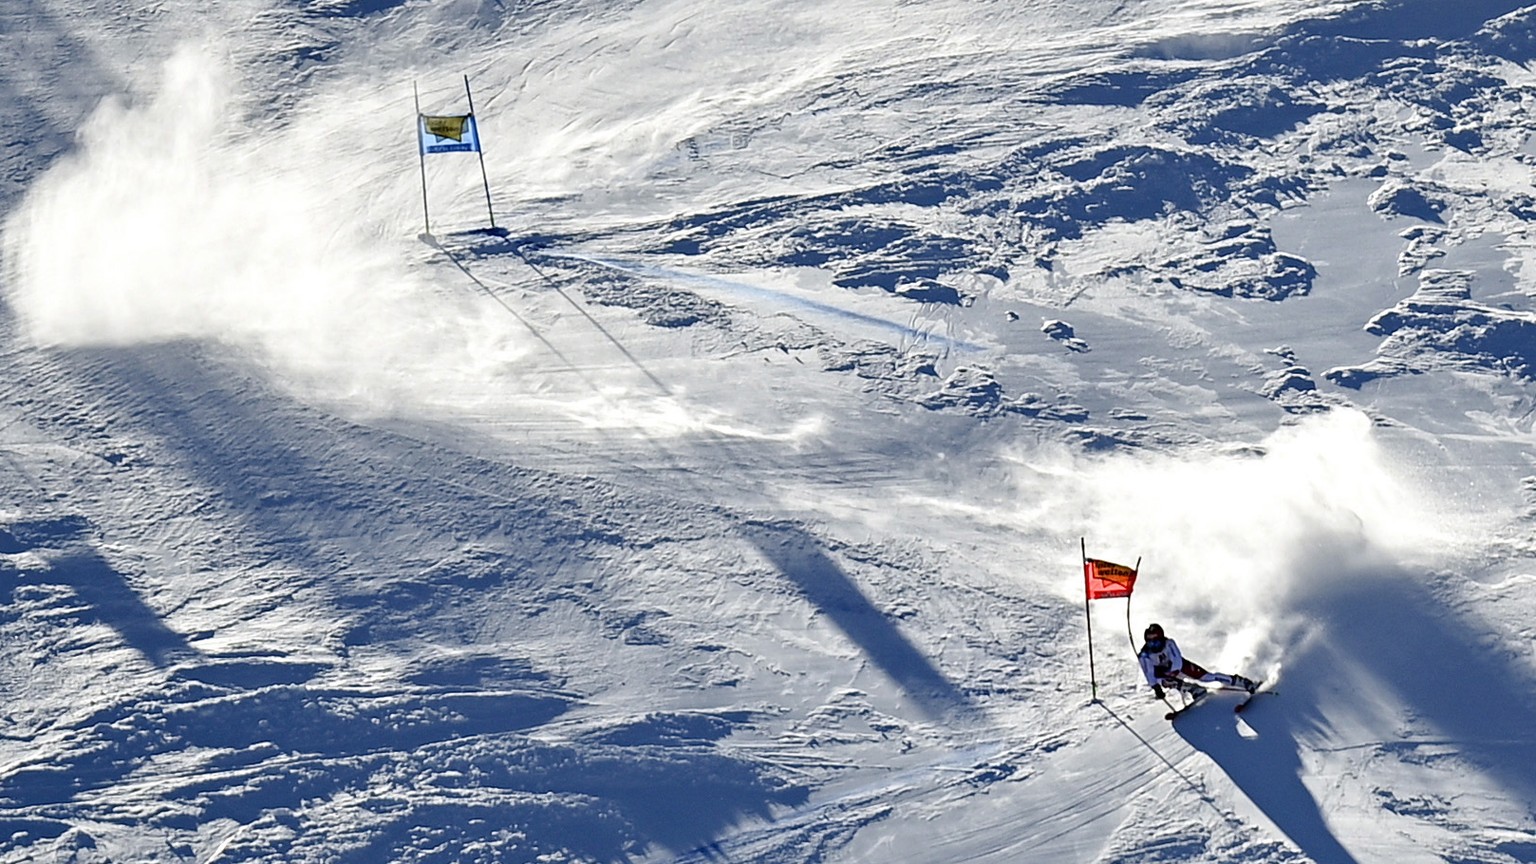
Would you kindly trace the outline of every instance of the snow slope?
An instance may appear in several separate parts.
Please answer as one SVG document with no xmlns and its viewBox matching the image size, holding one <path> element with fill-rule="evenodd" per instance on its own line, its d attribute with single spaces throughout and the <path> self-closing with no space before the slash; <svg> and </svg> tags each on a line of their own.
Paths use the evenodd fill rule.
<svg viewBox="0 0 1536 864">
<path fill-rule="evenodd" d="M 219 4 L 17 0 L 0 10 L 5 370 L 0 405 L 0 861 L 564 861 L 1515 862 L 1536 860 L 1536 709 L 1532 246 L 1536 7 L 1508 0 L 928 2 L 774 3 L 251 0 Z M 1094 700 L 1078 571 L 1080 537 L 1093 555 L 1142 566 L 1129 628 L 1160 620 L 1199 662 L 1275 682 L 1239 720 L 1221 695 L 1170 725 L 1137 677 L 1118 600 L 1094 604 Z M 463 111 L 463 75 L 473 83 L 499 233 L 488 233 L 478 163 L 458 154 L 427 160 L 432 236 L 425 243 L 412 114 Z"/>
</svg>

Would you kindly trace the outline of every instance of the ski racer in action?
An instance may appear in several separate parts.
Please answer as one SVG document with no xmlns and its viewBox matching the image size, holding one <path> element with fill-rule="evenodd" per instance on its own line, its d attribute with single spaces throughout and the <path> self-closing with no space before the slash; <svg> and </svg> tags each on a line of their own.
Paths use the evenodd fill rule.
<svg viewBox="0 0 1536 864">
<path fill-rule="evenodd" d="M 1155 698 L 1161 700 L 1165 698 L 1165 687 L 1181 690 L 1197 699 L 1207 694 L 1207 688 L 1194 682 L 1217 684 L 1252 694 L 1258 687 L 1257 682 L 1243 676 L 1212 672 L 1185 658 L 1174 640 L 1166 636 L 1161 625 L 1153 622 L 1144 631 L 1145 642 L 1138 654 L 1138 659 L 1147 681 L 1152 688 Z"/>
</svg>

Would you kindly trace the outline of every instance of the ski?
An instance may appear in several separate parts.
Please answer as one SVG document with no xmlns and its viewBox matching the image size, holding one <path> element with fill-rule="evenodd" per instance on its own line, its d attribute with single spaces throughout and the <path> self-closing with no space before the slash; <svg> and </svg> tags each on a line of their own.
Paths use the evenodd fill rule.
<svg viewBox="0 0 1536 864">
<path fill-rule="evenodd" d="M 1255 696 L 1262 695 L 1278 695 L 1278 691 L 1272 690 L 1256 689 L 1254 692 L 1247 694 L 1247 696 L 1234 706 L 1234 713 L 1241 714 Z"/>
<path fill-rule="evenodd" d="M 1204 700 L 1206 696 L 1213 692 L 1239 692 L 1244 694 L 1243 698 L 1234 706 L 1234 713 L 1241 714 L 1254 697 L 1260 695 L 1278 695 L 1276 690 L 1255 689 L 1252 693 L 1233 687 L 1217 687 L 1196 695 L 1190 702 L 1179 708 L 1166 713 L 1165 719 L 1171 721 L 1189 710 Z"/>
<path fill-rule="evenodd" d="M 1183 706 L 1170 712 L 1165 715 L 1166 720 L 1171 721 L 1197 705 L 1204 700 L 1206 693 L 1199 693 Z"/>
</svg>

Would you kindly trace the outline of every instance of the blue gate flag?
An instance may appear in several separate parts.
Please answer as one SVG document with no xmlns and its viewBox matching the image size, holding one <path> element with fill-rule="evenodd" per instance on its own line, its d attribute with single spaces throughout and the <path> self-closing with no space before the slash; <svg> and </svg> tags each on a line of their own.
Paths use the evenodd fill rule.
<svg viewBox="0 0 1536 864">
<path fill-rule="evenodd" d="M 423 115 L 419 115 L 418 131 L 420 151 L 423 155 L 450 152 L 477 152 L 481 149 L 474 115 Z"/>
</svg>

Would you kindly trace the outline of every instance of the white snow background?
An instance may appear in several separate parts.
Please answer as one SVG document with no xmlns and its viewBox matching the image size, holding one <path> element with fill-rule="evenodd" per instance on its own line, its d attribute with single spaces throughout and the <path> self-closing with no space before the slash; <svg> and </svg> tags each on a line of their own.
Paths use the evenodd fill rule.
<svg viewBox="0 0 1536 864">
<path fill-rule="evenodd" d="M 1359 862 L 1536 862 L 1536 236 L 1536 5 L 1503 0 L 975 0 L 713 3 L 696 0 L 239 0 L 7 0 L 0 8 L 0 206 L 4 212 L 0 438 L 0 862 Z M 1159 620 L 1199 663 L 1268 679 L 1275 690 L 1238 717 L 1222 694 L 1170 724 L 1137 675 L 1122 601 L 1095 602 L 1093 700 L 1079 556 L 1142 565 L 1130 628 Z M 498 233 L 491 233 L 474 155 L 427 158 L 432 241 L 424 243 L 412 86 L 429 114 L 464 111 L 463 75 L 473 86 Z"/>
</svg>

